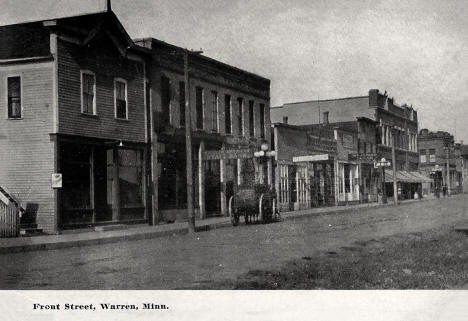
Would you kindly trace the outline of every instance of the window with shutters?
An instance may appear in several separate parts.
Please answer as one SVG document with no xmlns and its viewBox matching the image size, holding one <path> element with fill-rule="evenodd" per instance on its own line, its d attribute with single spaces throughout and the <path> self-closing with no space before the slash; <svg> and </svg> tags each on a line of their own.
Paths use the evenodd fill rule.
<svg viewBox="0 0 468 321">
<path fill-rule="evenodd" d="M 116 79 L 114 82 L 115 104 L 115 117 L 119 119 L 128 119 L 128 115 L 127 92 L 127 82 L 121 79 Z"/>
<path fill-rule="evenodd" d="M 22 113 L 21 90 L 21 79 L 19 76 L 7 77 L 8 105 L 8 118 L 13 119 L 18 119 L 22 118 Z"/>
<path fill-rule="evenodd" d="M 81 101 L 82 113 L 92 115 L 96 115 L 96 81 L 94 73 L 87 71 L 81 71 Z"/>
</svg>

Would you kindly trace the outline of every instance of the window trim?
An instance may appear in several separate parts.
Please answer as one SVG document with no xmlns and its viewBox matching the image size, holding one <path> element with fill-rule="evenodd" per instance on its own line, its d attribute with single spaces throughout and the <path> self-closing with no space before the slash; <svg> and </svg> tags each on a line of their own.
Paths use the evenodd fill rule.
<svg viewBox="0 0 468 321">
<path fill-rule="evenodd" d="M 128 83 L 125 79 L 117 77 L 115 78 L 114 79 L 114 115 L 115 119 L 122 120 L 128 120 Z M 125 93 L 126 111 L 125 118 L 118 117 L 117 112 L 117 88 L 116 86 L 117 82 L 124 83 L 125 85 Z"/>
<path fill-rule="evenodd" d="M 23 98 L 24 94 L 23 87 L 23 79 L 22 74 L 7 74 L 5 78 L 5 95 L 6 105 L 5 103 L 6 109 L 6 119 L 9 120 L 20 120 L 24 119 L 24 103 Z M 21 117 L 9 117 L 9 108 L 8 97 L 9 99 L 8 92 L 8 79 L 11 78 L 16 78 L 17 76 L 20 80 L 20 97 L 21 103 L 20 101 L 21 111 Z"/>
<path fill-rule="evenodd" d="M 80 70 L 80 95 L 81 109 L 81 113 L 85 115 L 92 115 L 97 116 L 96 99 L 97 101 L 96 92 L 96 77 L 95 73 L 89 70 Z M 93 91 L 93 113 L 89 113 L 84 111 L 83 90 L 83 75 L 89 75 L 93 76 L 94 80 Z"/>
</svg>

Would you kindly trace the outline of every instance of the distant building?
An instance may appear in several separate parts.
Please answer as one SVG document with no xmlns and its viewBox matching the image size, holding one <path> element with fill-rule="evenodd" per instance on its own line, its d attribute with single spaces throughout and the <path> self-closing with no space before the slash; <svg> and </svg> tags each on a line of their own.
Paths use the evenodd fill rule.
<svg viewBox="0 0 468 321">
<path fill-rule="evenodd" d="M 462 186 L 463 174 L 462 172 L 463 160 L 461 156 L 461 149 L 460 144 L 456 144 L 454 140 L 454 136 L 447 132 L 443 131 L 432 132 L 427 129 L 422 129 L 419 134 L 418 138 L 420 163 L 420 170 L 433 177 L 434 181 L 424 186 L 424 193 L 442 193 L 444 185 L 447 189 L 448 193 L 458 193 L 462 191 Z"/>
<path fill-rule="evenodd" d="M 394 100 L 385 93 L 381 93 L 376 89 L 372 89 L 367 96 L 352 97 L 346 98 L 323 100 L 317 100 L 285 104 L 281 106 L 271 108 L 271 115 L 272 123 L 281 122 L 298 126 L 327 123 L 334 123 L 339 127 L 343 124 L 357 122 L 359 118 L 372 120 L 376 127 L 367 132 L 358 127 L 359 138 L 363 148 L 372 150 L 376 159 L 384 158 L 392 161 L 392 143 L 395 142 L 396 169 L 397 168 L 396 178 L 399 184 L 399 190 L 402 198 L 412 198 L 417 190 L 417 185 L 428 179 L 416 174 L 418 167 L 418 150 L 417 146 L 418 126 L 417 112 L 410 106 L 405 104 L 400 106 L 394 103 Z M 390 185 L 386 190 L 388 197 L 393 195 L 391 184 L 393 173 L 392 169 L 387 169 L 386 183 Z M 376 185 L 381 186 L 381 182 Z"/>
<path fill-rule="evenodd" d="M 366 118 L 361 118 L 354 122 L 329 123 L 297 126 L 281 123 L 273 123 L 274 149 L 276 153 L 276 187 L 280 208 L 295 210 L 320 206 L 345 204 L 361 202 L 377 201 L 377 192 L 378 175 L 373 167 L 373 160 L 375 156 L 375 122 Z"/>
</svg>

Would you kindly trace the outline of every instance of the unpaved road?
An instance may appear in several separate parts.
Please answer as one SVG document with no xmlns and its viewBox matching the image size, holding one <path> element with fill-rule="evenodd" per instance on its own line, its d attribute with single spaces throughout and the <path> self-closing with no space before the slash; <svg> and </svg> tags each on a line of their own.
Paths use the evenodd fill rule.
<svg viewBox="0 0 468 321">
<path fill-rule="evenodd" d="M 243 225 L 233 228 L 226 228 L 198 233 L 195 237 L 187 235 L 151 239 L 77 248 L 0 255 L 0 289 L 164 289 L 191 288 L 209 282 L 235 278 L 239 275 L 254 269 L 276 269 L 289 260 L 306 256 L 313 256 L 317 251 L 330 250 L 356 242 L 401 233 L 422 231 L 446 224 L 452 225 L 462 221 L 468 221 L 468 195 L 460 195 L 445 199 L 416 202 L 393 207 L 375 208 L 300 218 L 267 225 Z"/>
</svg>

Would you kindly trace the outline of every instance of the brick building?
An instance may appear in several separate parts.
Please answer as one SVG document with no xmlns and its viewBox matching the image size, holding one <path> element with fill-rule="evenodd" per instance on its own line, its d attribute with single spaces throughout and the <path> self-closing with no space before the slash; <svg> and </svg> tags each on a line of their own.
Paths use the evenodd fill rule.
<svg viewBox="0 0 468 321">
<path fill-rule="evenodd" d="M 442 193 L 444 185 L 450 193 L 457 193 L 462 192 L 463 170 L 462 171 L 463 163 L 462 152 L 460 144 L 456 144 L 454 140 L 454 136 L 447 132 L 443 131 L 432 132 L 427 129 L 422 129 L 419 134 L 418 140 L 419 146 L 420 168 L 421 171 L 433 177 L 433 181 L 424 185 L 424 193 Z"/>
<path fill-rule="evenodd" d="M 182 49 L 154 39 L 132 40 L 113 12 L 109 11 L 0 27 L 1 46 L 0 52 L 0 108 L 6 117 L 0 118 L 0 186 L 17 199 L 26 210 L 23 221 L 37 225 L 46 232 L 51 233 L 64 229 L 101 224 L 146 222 L 186 218 L 185 165 L 183 103 L 183 64 L 180 54 Z M 269 80 L 203 56 L 190 55 L 190 88 L 193 134 L 195 195 L 200 213 L 226 211 L 226 194 L 231 193 L 233 185 L 251 177 L 258 182 L 271 180 L 271 161 L 264 163 L 255 160 L 253 155 L 270 137 L 269 96 Z"/>
<path fill-rule="evenodd" d="M 385 93 L 381 93 L 376 89 L 372 89 L 367 96 L 352 97 L 337 99 L 308 101 L 295 103 L 289 103 L 282 106 L 271 108 L 271 118 L 273 123 L 282 122 L 294 125 L 300 125 L 319 124 L 324 122 L 335 123 L 339 126 L 348 123 L 358 122 L 358 118 L 369 119 L 375 123 L 375 130 L 371 129 L 366 132 L 361 126 L 357 126 L 360 139 L 362 143 L 366 142 L 366 149 L 374 150 L 375 159 L 385 157 L 388 161 L 392 159 L 392 143 L 395 142 L 395 154 L 397 171 L 396 176 L 403 197 L 412 197 L 416 188 L 413 184 L 419 184 L 428 179 L 421 176 L 416 172 L 418 168 L 418 150 L 417 146 L 418 128 L 417 112 L 412 107 L 405 104 L 400 106 L 394 103 L 394 100 Z M 392 184 L 389 178 L 393 177 L 393 171 L 388 168 L 386 180 L 387 184 Z M 393 196 L 393 188 L 386 188 L 388 196 Z"/>
<path fill-rule="evenodd" d="M 276 189 L 280 207 L 294 210 L 320 206 L 346 204 L 354 202 L 377 201 L 377 177 L 373 168 L 373 161 L 375 150 L 375 122 L 366 118 L 360 118 L 355 122 L 327 123 L 322 124 L 297 126 L 281 123 L 273 123 L 274 149 L 276 153 Z"/>
<path fill-rule="evenodd" d="M 270 144 L 270 119 L 269 114 L 270 80 L 228 65 L 204 56 L 191 53 L 188 57 L 191 116 L 193 132 L 192 138 L 194 161 L 194 182 L 195 206 L 201 217 L 226 213 L 227 202 L 234 192 L 234 185 L 262 183 L 271 182 L 272 161 L 261 162 L 254 158 L 254 152 L 260 150 L 262 143 Z M 137 44 L 151 51 L 151 63 L 148 67 L 148 77 L 151 83 L 151 107 L 153 123 L 153 152 L 153 162 L 156 200 L 154 207 L 158 220 L 172 221 L 186 216 L 186 193 L 185 110 L 184 49 L 166 43 L 152 38 L 136 40 Z"/>
</svg>

